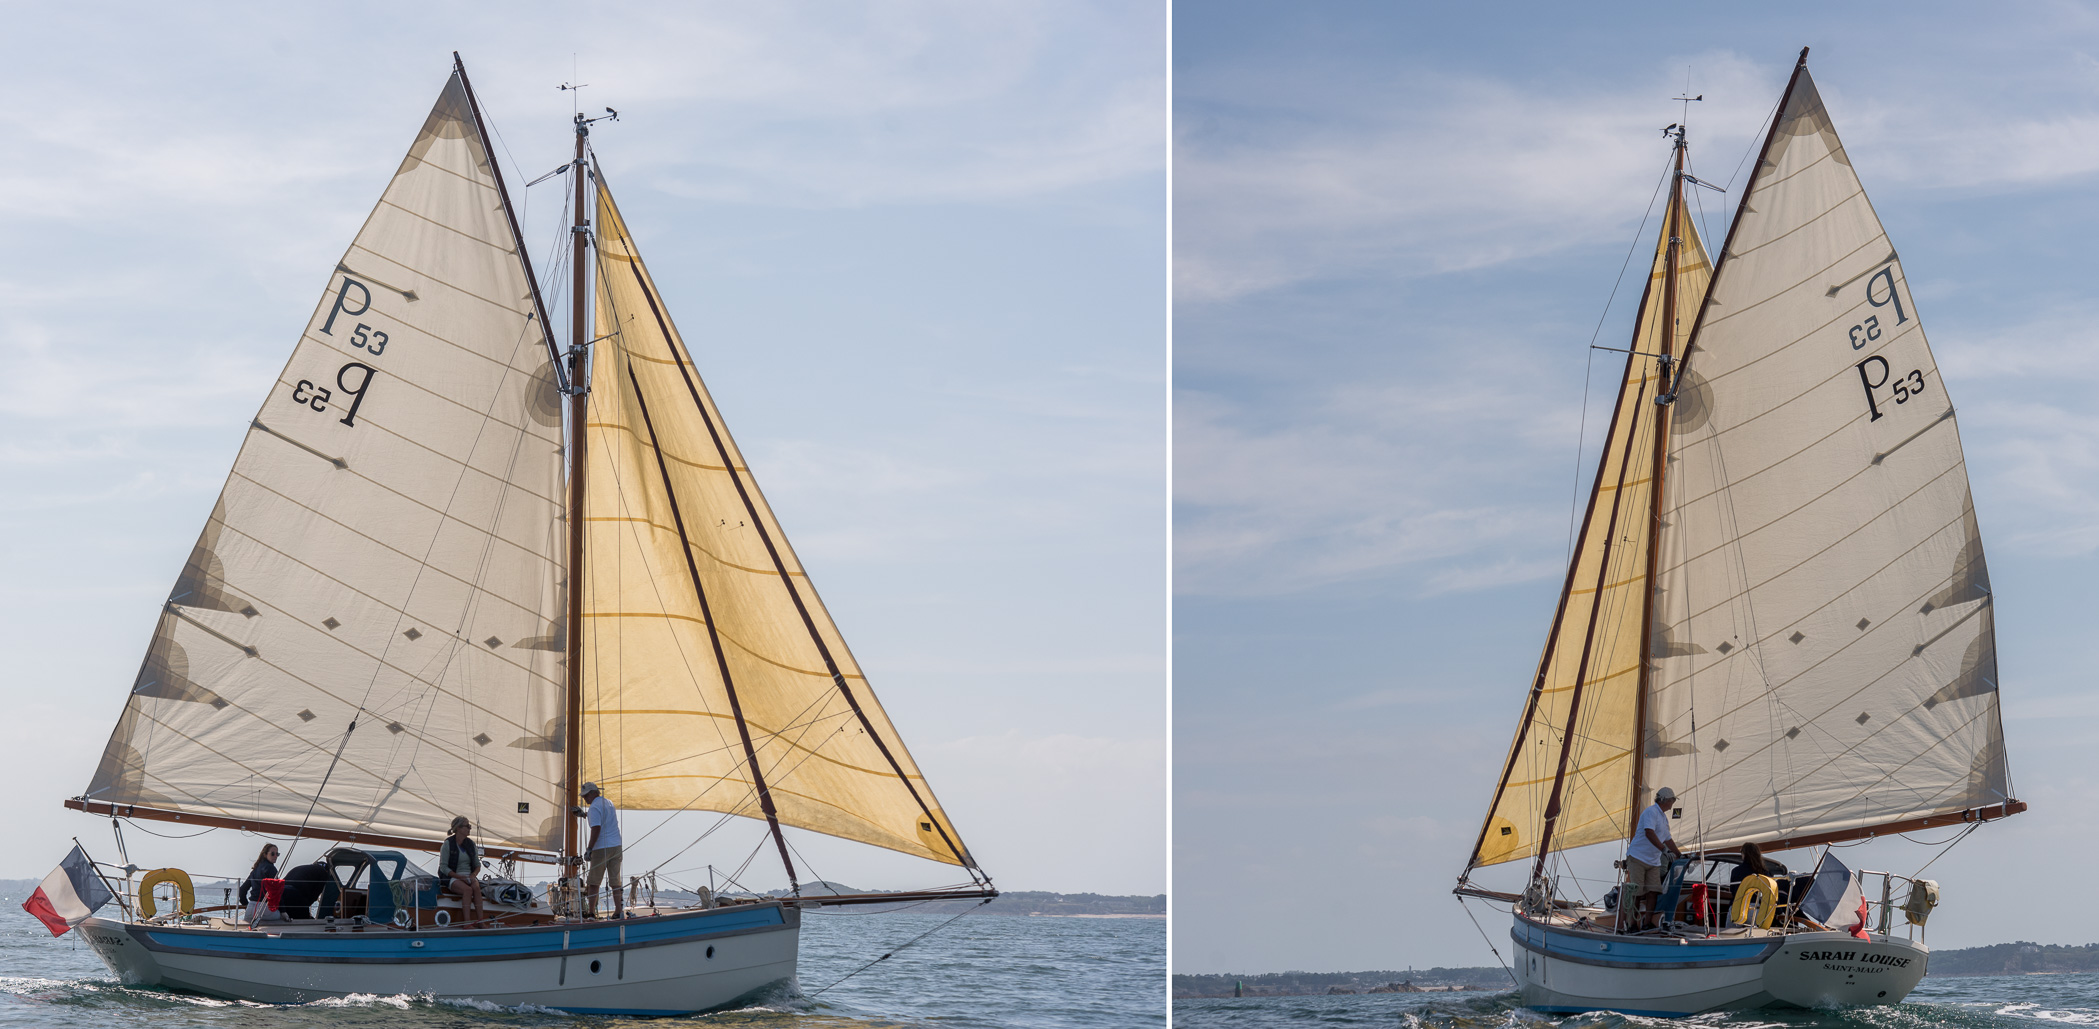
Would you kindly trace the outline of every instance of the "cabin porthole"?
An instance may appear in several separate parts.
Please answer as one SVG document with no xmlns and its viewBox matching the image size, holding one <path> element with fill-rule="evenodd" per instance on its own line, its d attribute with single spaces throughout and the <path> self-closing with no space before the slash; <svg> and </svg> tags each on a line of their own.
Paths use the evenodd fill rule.
<svg viewBox="0 0 2099 1029">
<path fill-rule="evenodd" d="M 715 947 L 711 945 L 707 947 L 705 954 L 706 958 L 710 959 L 714 957 L 715 953 Z"/>
<path fill-rule="evenodd" d="M 601 971 L 601 962 L 597 960 L 593 960 L 590 964 L 590 971 L 593 973 L 597 973 Z"/>
<path fill-rule="evenodd" d="M 1880 998 L 1885 998 L 1888 992 L 1884 990 L 1879 992 L 1877 996 Z"/>
</svg>

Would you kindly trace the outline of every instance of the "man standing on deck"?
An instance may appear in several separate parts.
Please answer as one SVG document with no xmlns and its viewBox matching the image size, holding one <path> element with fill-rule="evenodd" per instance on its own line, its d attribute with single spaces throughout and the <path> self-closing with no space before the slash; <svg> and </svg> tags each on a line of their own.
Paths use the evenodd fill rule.
<svg viewBox="0 0 2099 1029">
<path fill-rule="evenodd" d="M 1633 910 L 1632 929 L 1659 927 L 1662 913 L 1649 917 L 1663 883 L 1668 862 L 1664 855 L 1671 857 L 1682 856 L 1671 836 L 1668 813 L 1677 798 L 1672 788 L 1665 786 L 1656 791 L 1655 803 L 1642 812 L 1626 853 L 1627 885 L 1622 889 L 1618 907 L 1620 931 L 1626 928 L 1625 914 L 1630 904 Z"/>
<path fill-rule="evenodd" d="M 576 816 L 587 817 L 590 833 L 586 848 L 588 868 L 585 886 L 585 917 L 595 917 L 599 886 L 609 872 L 613 918 L 624 918 L 621 868 L 622 842 L 616 809 L 602 794 L 595 782 L 582 783 L 580 792 L 589 807 L 573 809 Z"/>
</svg>

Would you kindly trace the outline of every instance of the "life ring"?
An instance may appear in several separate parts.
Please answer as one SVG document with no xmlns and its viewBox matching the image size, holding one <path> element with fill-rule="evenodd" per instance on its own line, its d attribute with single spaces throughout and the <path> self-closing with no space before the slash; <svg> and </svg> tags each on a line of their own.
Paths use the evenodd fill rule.
<svg viewBox="0 0 2099 1029">
<path fill-rule="evenodd" d="M 406 929 L 411 925 L 412 917 L 407 908 L 396 908 L 392 920 L 393 924 L 400 928 Z"/>
<path fill-rule="evenodd" d="M 191 914 L 195 908 L 194 886 L 188 874 L 179 868 L 163 868 L 148 872 L 140 882 L 137 893 L 139 909 L 142 917 L 149 919 L 155 916 L 157 910 L 153 894 L 155 887 L 163 883 L 173 883 L 178 890 L 177 913 L 183 916 Z"/>
<path fill-rule="evenodd" d="M 1741 925 L 1751 924 L 1751 908 L 1755 907 L 1755 927 L 1761 929 L 1769 929 L 1773 923 L 1779 896 L 1777 883 L 1771 876 L 1759 874 L 1747 875 L 1737 886 L 1734 900 L 1730 912 L 1730 923 Z"/>
</svg>

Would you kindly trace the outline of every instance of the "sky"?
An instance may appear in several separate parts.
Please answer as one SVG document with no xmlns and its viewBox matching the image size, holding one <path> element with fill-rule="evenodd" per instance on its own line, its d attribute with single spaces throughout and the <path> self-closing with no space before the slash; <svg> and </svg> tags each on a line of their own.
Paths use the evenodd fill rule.
<svg viewBox="0 0 2099 1029">
<path fill-rule="evenodd" d="M 1657 224 L 1642 224 L 1669 153 L 1660 129 L 1684 117 L 1686 89 L 1693 173 L 1733 187 L 1801 46 L 1863 184 L 1897 246 L 1959 420 L 1995 591 L 2005 733 L 2014 787 L 2030 812 L 1982 829 L 1928 870 L 1945 891 L 1926 938 L 1940 949 L 2012 941 L 2089 944 L 2090 932 L 2017 899 L 2007 883 L 2044 884 L 2063 872 L 2059 857 L 2099 849 L 2099 786 L 2088 756 L 2099 705 L 2085 644 L 2099 562 L 2099 350 L 2088 250 L 2099 223 L 2099 10 L 2084 4 L 1495 5 L 1491 8 L 1337 1 L 1313 6 L 1215 2 L 1174 15 L 1174 970 L 1244 972 L 1490 965 L 1509 954 L 1507 913 L 1475 905 L 1478 930 L 1449 892 L 1478 832 L 1564 577 L 1568 537 L 1623 359 L 1588 347 L 1626 345 L 1643 263 L 1617 284 L 1629 251 L 1652 252 Z M 1937 850 L 1890 840 L 1844 852 L 1851 866 L 1915 873 Z M 1717 247 L 1735 196 L 1701 193 L 1703 235 Z M 1576 865 L 1600 877 L 1613 854 L 1594 847 Z"/>
<path fill-rule="evenodd" d="M 245 431 L 344 249 L 385 186 L 462 52 L 491 124 L 539 266 L 560 239 L 563 178 L 526 191 L 522 184 L 568 160 L 574 82 L 587 109 L 618 108 L 592 142 L 665 298 L 766 493 L 893 720 L 974 853 L 1002 888 L 1148 895 L 1166 890 L 1167 12 L 1153 3 L 504 4 L 500 19 L 464 5 L 9 5 L 0 197 L 0 497 L 0 699 L 0 818 L 8 827 L 0 877 L 42 877 L 78 836 L 97 858 L 117 858 L 110 825 L 60 807 L 84 788 L 136 673 L 157 613 L 211 507 Z M 762 822 L 677 855 L 709 818 L 629 815 L 627 871 L 738 865 L 761 838 Z M 810 876 L 870 889 L 951 882 L 951 868 L 798 833 Z M 243 872 L 257 844 L 230 831 L 177 842 L 173 826 L 149 822 L 125 831 L 133 859 L 213 875 Z M 786 885 L 768 857 L 743 881 L 759 889 Z"/>
</svg>

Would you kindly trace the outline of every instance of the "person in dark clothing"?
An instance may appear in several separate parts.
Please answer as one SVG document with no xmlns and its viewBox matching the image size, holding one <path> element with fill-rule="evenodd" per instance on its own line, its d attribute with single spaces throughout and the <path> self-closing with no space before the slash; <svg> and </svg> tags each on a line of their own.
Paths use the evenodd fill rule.
<svg viewBox="0 0 2099 1029">
<path fill-rule="evenodd" d="M 463 920 L 470 925 L 479 922 L 485 917 L 479 879 L 481 861 L 477 847 L 470 838 L 471 822 L 464 816 L 455 816 L 451 823 L 451 832 L 440 847 L 437 888 L 440 896 L 451 894 L 461 900 Z"/>
<path fill-rule="evenodd" d="M 326 885 L 332 878 L 327 864 L 324 860 L 292 868 L 283 875 L 285 883 L 280 905 L 280 912 L 289 919 L 310 919 L 309 906 L 322 897 Z"/>
<path fill-rule="evenodd" d="M 267 908 L 264 895 L 262 880 L 278 878 L 278 871 L 274 863 L 279 853 L 275 843 L 264 845 L 249 874 L 239 887 L 238 902 L 245 907 L 246 919 L 250 925 L 261 921 Z"/>
<path fill-rule="evenodd" d="M 1789 874 L 1787 867 L 1775 859 L 1764 857 L 1756 844 L 1752 842 L 1742 845 L 1742 860 L 1736 867 L 1731 877 L 1731 882 L 1737 884 L 1749 875 L 1759 874 L 1768 876 L 1774 879 L 1781 879 Z"/>
</svg>

